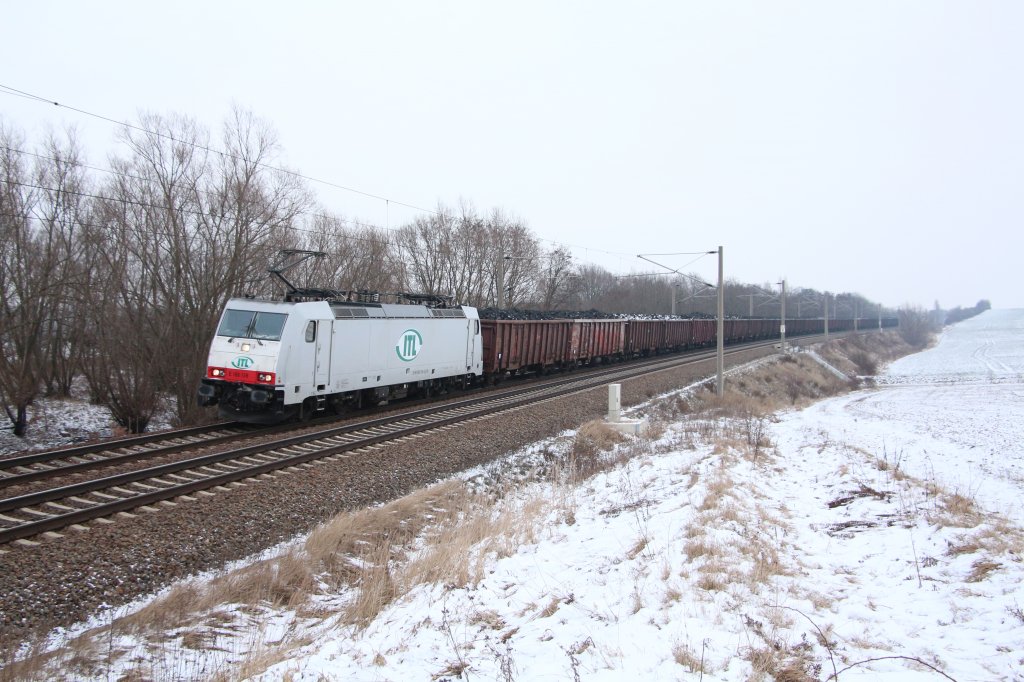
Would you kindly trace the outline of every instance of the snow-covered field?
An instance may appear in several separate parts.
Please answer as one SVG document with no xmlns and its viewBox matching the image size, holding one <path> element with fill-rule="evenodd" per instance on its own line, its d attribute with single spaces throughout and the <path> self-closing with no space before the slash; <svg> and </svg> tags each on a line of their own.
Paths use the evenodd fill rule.
<svg viewBox="0 0 1024 682">
<path fill-rule="evenodd" d="M 948 329 L 935 348 L 893 363 L 876 389 L 861 391 L 785 415 L 769 429 L 776 452 L 760 461 L 697 449 L 651 455 L 599 476 L 574 494 L 575 524 L 548 517 L 538 542 L 490 565 L 487 577 L 472 589 L 423 588 L 408 594 L 360 634 L 328 627 L 292 658 L 271 668 L 261 679 L 278 679 L 288 671 L 298 679 L 420 680 L 463 668 L 468 679 L 698 679 L 702 659 L 705 680 L 745 680 L 761 659 L 779 653 L 782 665 L 814 673 L 800 657 L 819 663 L 821 680 L 840 670 L 840 679 L 944 679 L 914 657 L 958 680 L 1024 679 L 1024 596 L 1020 533 L 1024 514 L 1024 311 L 992 311 Z M 866 658 L 879 660 L 843 669 Z"/>
<path fill-rule="evenodd" d="M 1024 345 L 1024 310 L 995 310 L 947 329 L 936 347 L 892 364 L 874 387 L 785 414 L 767 425 L 770 447 L 705 446 L 685 422 L 671 427 L 641 455 L 574 488 L 539 483 L 521 487 L 505 505 L 543 501 L 539 514 L 523 518 L 533 537 L 507 556 L 488 555 L 481 581 L 469 585 L 439 584 L 415 587 L 387 607 L 366 629 L 357 629 L 334 616 L 351 595 L 324 595 L 314 610 L 262 612 L 258 631 L 240 633 L 234 623 L 202 649 L 174 647 L 174 638 L 161 643 L 162 666 L 126 661 L 124 665 L 160 677 L 187 677 L 200 670 L 227 672 L 231 658 L 249 664 L 242 676 L 262 680 L 718 680 L 777 679 L 904 680 L 1024 680 Z M 564 437 L 542 446 L 550 451 L 566 446 Z M 138 648 L 125 636 L 111 648 Z"/>
</svg>

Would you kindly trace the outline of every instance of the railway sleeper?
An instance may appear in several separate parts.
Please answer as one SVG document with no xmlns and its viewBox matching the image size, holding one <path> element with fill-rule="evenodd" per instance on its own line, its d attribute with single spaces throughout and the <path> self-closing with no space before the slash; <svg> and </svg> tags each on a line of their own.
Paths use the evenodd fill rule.
<svg viewBox="0 0 1024 682">
<path fill-rule="evenodd" d="M 141 481 L 138 481 L 131 484 L 137 488 L 140 488 L 144 491 L 151 491 L 163 489 L 159 486 L 155 486 Z M 148 479 L 152 481 L 156 479 Z"/>
<path fill-rule="evenodd" d="M 217 476 L 234 470 L 230 468 L 224 468 L 224 464 L 218 463 L 211 465 L 205 465 L 194 470 L 197 473 L 205 473 L 205 477 Z"/>
<path fill-rule="evenodd" d="M 183 473 L 174 473 L 165 475 L 165 478 L 171 479 L 175 483 L 190 483 L 194 482 L 199 479 L 192 477 L 187 476 Z"/>
</svg>

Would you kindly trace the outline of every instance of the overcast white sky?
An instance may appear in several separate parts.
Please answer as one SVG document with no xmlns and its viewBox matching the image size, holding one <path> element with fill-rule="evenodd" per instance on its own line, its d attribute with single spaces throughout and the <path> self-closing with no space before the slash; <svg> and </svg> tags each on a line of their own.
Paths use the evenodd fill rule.
<svg viewBox="0 0 1024 682">
<path fill-rule="evenodd" d="M 543 241 L 571 246 L 574 257 L 620 273 L 651 271 L 635 254 L 702 251 L 724 246 L 726 276 L 757 284 L 787 279 L 790 286 L 857 292 L 888 305 L 969 305 L 988 297 L 996 307 L 1024 307 L 1020 268 L 1024 242 L 1024 1 L 748 2 L 287 2 L 34 2 L 5 2 L 0 84 L 117 120 L 134 120 L 140 111 L 187 114 L 215 133 L 234 103 L 251 110 L 278 130 L 286 163 L 303 174 L 418 207 L 469 200 L 483 211 L 499 206 L 525 219 Z M 115 126 L 72 111 L 0 92 L 0 116 L 38 141 L 48 126 L 77 125 L 96 166 L 114 149 Z M 345 216 L 394 228 L 416 212 L 345 190 L 313 185 L 322 203 Z M 687 268 L 710 280 L 718 270 L 709 256 Z M 658 258 L 678 268 L 690 257 Z"/>
</svg>

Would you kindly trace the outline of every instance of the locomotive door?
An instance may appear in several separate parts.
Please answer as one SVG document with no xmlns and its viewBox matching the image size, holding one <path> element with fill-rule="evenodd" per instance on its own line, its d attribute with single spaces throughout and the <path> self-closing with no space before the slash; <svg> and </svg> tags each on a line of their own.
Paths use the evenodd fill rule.
<svg viewBox="0 0 1024 682">
<path fill-rule="evenodd" d="M 325 390 L 329 384 L 332 346 L 332 320 L 317 320 L 316 325 L 314 371 L 313 383 L 316 390 Z"/>
</svg>

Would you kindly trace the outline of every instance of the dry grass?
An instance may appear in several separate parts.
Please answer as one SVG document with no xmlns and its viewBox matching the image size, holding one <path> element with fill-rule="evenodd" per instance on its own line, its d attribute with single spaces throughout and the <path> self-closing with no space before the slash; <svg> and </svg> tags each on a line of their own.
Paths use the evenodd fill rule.
<svg viewBox="0 0 1024 682">
<path fill-rule="evenodd" d="M 684 546 L 684 554 L 689 562 L 693 562 L 702 557 L 714 558 L 722 555 L 722 549 L 716 544 L 711 542 L 705 537 L 700 537 L 700 539 L 688 541 Z"/>
<path fill-rule="evenodd" d="M 972 569 L 966 580 L 968 582 L 980 582 L 986 579 L 994 571 L 1002 567 L 1002 564 L 991 560 L 979 559 L 972 564 Z"/>
<path fill-rule="evenodd" d="M 639 589 L 635 589 L 631 594 L 631 614 L 634 615 L 644 608 L 643 596 Z"/>
<path fill-rule="evenodd" d="M 602 455 L 626 440 L 626 436 L 615 430 L 600 420 L 592 420 L 582 425 L 577 431 L 570 454 L 570 465 L 579 479 L 583 480 L 608 467 L 602 463 Z"/>
<path fill-rule="evenodd" d="M 685 667 L 689 673 L 698 673 L 702 675 L 708 671 L 703 660 L 703 650 L 700 655 L 695 652 L 687 645 L 682 643 L 676 643 L 672 649 L 673 660 L 679 665 Z"/>
<path fill-rule="evenodd" d="M 779 576 L 791 575 L 791 573 L 782 562 L 775 547 L 763 542 L 752 543 L 747 555 L 753 557 L 753 566 L 749 574 L 750 586 L 756 592 L 759 586 L 767 584 L 770 579 Z"/>
<path fill-rule="evenodd" d="M 1024 555 L 1024 533 L 1021 529 L 1010 524 L 1008 520 L 1002 517 L 990 515 L 986 523 L 969 534 L 961 536 L 958 543 L 950 545 L 946 553 L 951 556 L 974 553 L 985 551 L 992 555 L 998 555 L 1006 553 L 1018 556 Z"/>
<path fill-rule="evenodd" d="M 865 335 L 848 336 L 840 339 L 835 339 L 819 347 L 819 355 L 830 364 L 849 375 L 875 375 L 880 366 L 915 351 L 895 332 L 884 332 Z"/>
<path fill-rule="evenodd" d="M 778 626 L 768 626 L 747 616 L 745 622 L 748 629 L 760 642 L 747 648 L 743 656 L 752 666 L 752 679 L 771 679 L 777 682 L 808 682 L 820 680 L 821 665 L 817 660 L 812 643 L 804 635 L 796 645 L 789 643 L 780 638 Z"/>
<path fill-rule="evenodd" d="M 711 481 L 707 484 L 705 495 L 701 503 L 698 507 L 698 511 L 707 511 L 713 509 L 718 509 L 725 505 L 726 501 L 735 498 L 733 491 L 735 484 L 725 471 L 719 470 Z"/>
<path fill-rule="evenodd" d="M 718 573 L 706 573 L 702 572 L 698 578 L 696 583 L 696 587 L 707 592 L 719 592 L 724 590 L 727 585 L 727 581 L 725 577 Z"/>
<path fill-rule="evenodd" d="M 559 608 L 561 601 L 559 598 L 552 598 L 548 605 L 537 614 L 537 618 L 547 618 L 552 616 Z"/>
<path fill-rule="evenodd" d="M 935 512 L 929 515 L 929 521 L 937 525 L 945 527 L 974 528 L 985 522 L 986 517 L 977 506 L 973 499 L 957 493 L 943 493 L 939 493 L 939 504 Z"/>
<path fill-rule="evenodd" d="M 849 359 L 855 367 L 857 374 L 863 376 L 874 376 L 878 370 L 878 363 L 874 356 L 863 350 L 858 349 L 849 354 Z"/>
<path fill-rule="evenodd" d="M 381 611 L 393 602 L 401 592 L 392 575 L 390 564 L 392 553 L 391 541 L 385 539 L 366 549 L 359 562 L 361 566 L 355 585 L 356 589 L 355 599 L 345 608 L 341 621 L 364 629 L 379 615 Z"/>
<path fill-rule="evenodd" d="M 29 653 L 16 660 L 11 652 L 3 651 L 3 665 L 0 669 L 0 682 L 8 682 L 43 681 L 51 679 L 51 667 L 65 668 L 69 664 L 64 663 L 69 657 L 70 652 L 46 652 L 39 646 L 34 646 Z M 95 668 L 97 655 L 95 652 L 94 656 L 78 660 L 79 665 L 87 665 L 94 668 L 97 673 L 101 668 Z"/>
<path fill-rule="evenodd" d="M 649 539 L 646 537 L 641 537 L 636 540 L 634 544 L 627 552 L 627 557 L 631 560 L 642 554 L 649 544 Z"/>
<path fill-rule="evenodd" d="M 384 542 L 395 548 L 404 547 L 418 536 L 428 525 L 445 523 L 459 516 L 468 502 L 469 493 L 461 482 L 451 481 L 415 492 L 381 507 L 341 515 L 311 532 L 303 546 L 305 554 L 313 561 L 313 570 L 330 581 L 333 586 L 350 585 L 361 577 L 355 559 L 364 555 L 368 546 L 376 546 Z"/>
<path fill-rule="evenodd" d="M 311 643 L 311 638 L 300 638 L 288 640 L 274 646 L 253 648 L 246 655 L 241 662 L 229 670 L 220 672 L 209 677 L 210 682 L 231 682 L 235 680 L 245 680 L 264 673 L 271 667 L 290 659 L 296 650 Z M 281 681 L 289 681 L 294 679 L 296 672 L 288 670 L 281 673 Z"/>
</svg>

